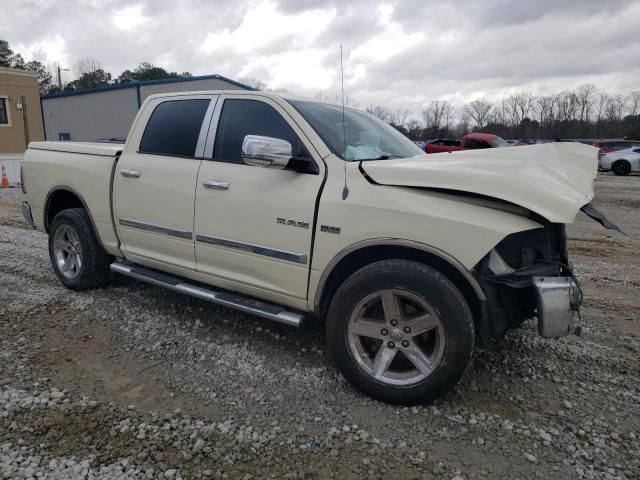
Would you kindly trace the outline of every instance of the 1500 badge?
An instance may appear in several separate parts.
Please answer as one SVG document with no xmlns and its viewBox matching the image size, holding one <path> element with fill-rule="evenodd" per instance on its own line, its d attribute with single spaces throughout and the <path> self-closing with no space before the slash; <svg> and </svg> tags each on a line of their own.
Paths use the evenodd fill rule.
<svg viewBox="0 0 640 480">
<path fill-rule="evenodd" d="M 301 228 L 308 229 L 310 225 L 309 222 L 295 220 L 291 219 L 287 219 L 282 217 L 277 217 L 277 223 L 279 224 L 297 227 Z"/>
<path fill-rule="evenodd" d="M 339 227 L 327 225 L 321 225 L 321 232 L 337 234 L 340 234 L 341 230 L 341 228 Z"/>
</svg>

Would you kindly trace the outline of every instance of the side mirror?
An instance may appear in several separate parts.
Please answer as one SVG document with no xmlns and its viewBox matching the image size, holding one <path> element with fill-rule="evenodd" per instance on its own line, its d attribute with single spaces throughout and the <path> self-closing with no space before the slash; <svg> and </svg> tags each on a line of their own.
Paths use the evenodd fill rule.
<svg viewBox="0 0 640 480">
<path fill-rule="evenodd" d="M 242 145 L 242 159 L 247 165 L 283 169 L 287 167 L 292 157 L 292 145 L 288 142 L 284 140 L 276 138 L 254 135 L 246 135 Z"/>
</svg>

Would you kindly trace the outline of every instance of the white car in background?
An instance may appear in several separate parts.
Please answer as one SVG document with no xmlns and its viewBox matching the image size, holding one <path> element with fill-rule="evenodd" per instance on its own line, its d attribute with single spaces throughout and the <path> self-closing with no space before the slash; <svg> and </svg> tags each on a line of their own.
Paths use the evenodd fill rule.
<svg viewBox="0 0 640 480">
<path fill-rule="evenodd" d="M 611 171 L 616 175 L 627 175 L 634 172 L 640 172 L 640 147 L 636 146 L 633 147 L 610 152 L 601 157 L 599 161 L 600 170 Z"/>
</svg>

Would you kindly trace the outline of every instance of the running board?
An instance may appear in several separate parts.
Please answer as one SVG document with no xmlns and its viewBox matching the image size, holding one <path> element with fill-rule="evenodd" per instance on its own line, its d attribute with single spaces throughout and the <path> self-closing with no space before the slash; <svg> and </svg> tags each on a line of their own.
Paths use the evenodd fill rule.
<svg viewBox="0 0 640 480">
<path fill-rule="evenodd" d="M 115 262 L 110 265 L 110 270 L 145 282 L 207 301 L 288 325 L 298 327 L 304 318 L 304 314 L 272 304 L 234 293 L 218 291 L 188 283 L 181 278 L 136 265 Z"/>
</svg>

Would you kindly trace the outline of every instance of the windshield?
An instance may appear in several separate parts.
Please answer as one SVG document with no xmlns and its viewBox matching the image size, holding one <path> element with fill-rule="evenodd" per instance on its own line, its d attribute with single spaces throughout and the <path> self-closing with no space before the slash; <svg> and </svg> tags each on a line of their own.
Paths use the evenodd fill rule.
<svg viewBox="0 0 640 480">
<path fill-rule="evenodd" d="M 497 148 L 506 147 L 511 146 L 505 140 L 500 137 L 496 136 L 495 138 L 490 141 L 492 147 Z"/>
<path fill-rule="evenodd" d="M 344 109 L 344 123 L 343 121 L 343 107 L 309 101 L 288 100 L 312 127 L 334 154 L 346 161 L 375 160 L 410 157 L 426 153 L 409 139 L 388 124 L 366 113 L 348 108 Z"/>
</svg>

